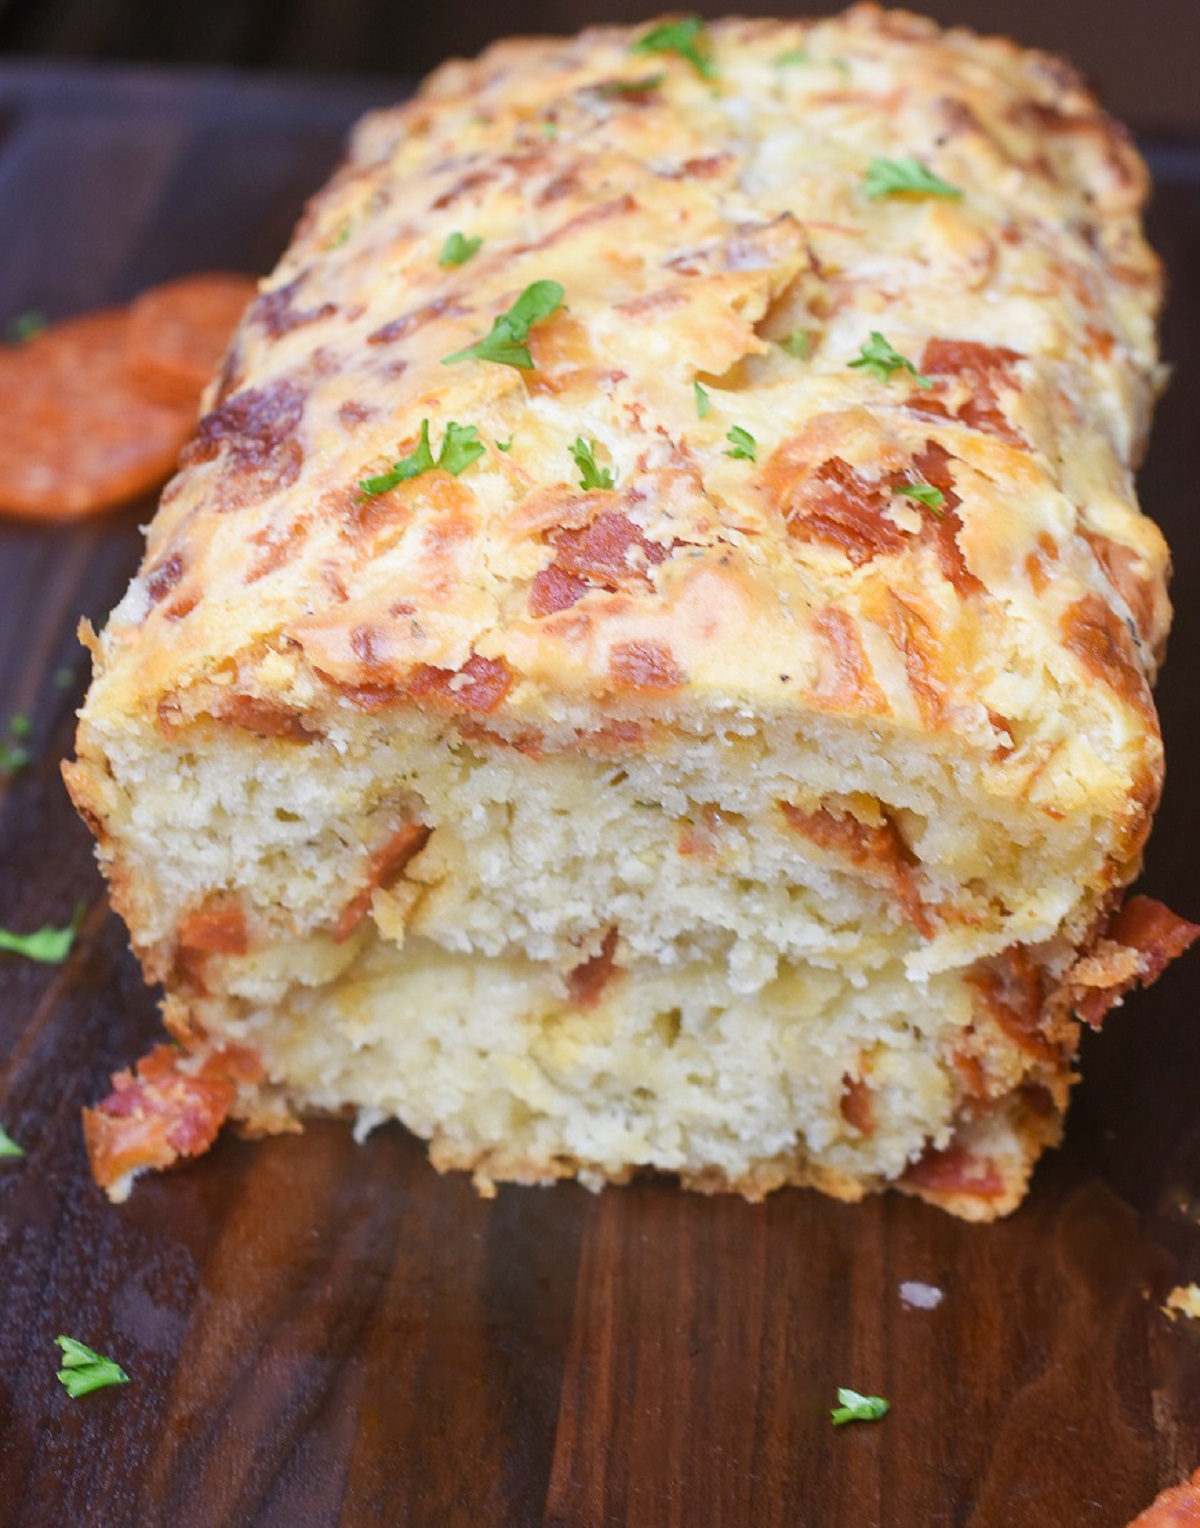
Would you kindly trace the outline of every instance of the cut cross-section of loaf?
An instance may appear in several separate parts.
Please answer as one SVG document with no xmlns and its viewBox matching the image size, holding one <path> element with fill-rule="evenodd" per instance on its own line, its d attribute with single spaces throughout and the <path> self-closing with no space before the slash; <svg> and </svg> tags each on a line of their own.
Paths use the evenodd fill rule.
<svg viewBox="0 0 1200 1528">
<path fill-rule="evenodd" d="M 1038 1151 L 1059 1136 L 1078 1031 L 1197 932 L 1145 898 L 1119 905 L 1138 867 L 1163 773 L 1150 681 L 1168 626 L 1166 546 L 1132 490 L 1155 388 L 1158 269 L 1138 227 L 1145 172 L 1122 134 L 1058 61 L 868 6 L 831 21 L 690 23 L 502 45 L 438 72 L 409 106 L 368 118 L 242 325 L 151 529 L 144 564 L 100 638 L 69 782 L 178 1048 L 159 1049 L 85 1121 L 96 1177 L 119 1196 L 136 1171 L 203 1150 L 225 1117 L 273 1131 L 316 1109 L 399 1120 L 430 1141 L 434 1163 L 493 1179 L 618 1181 L 644 1166 L 753 1196 L 795 1182 L 850 1198 L 892 1182 L 979 1219 L 1015 1206 Z"/>
</svg>

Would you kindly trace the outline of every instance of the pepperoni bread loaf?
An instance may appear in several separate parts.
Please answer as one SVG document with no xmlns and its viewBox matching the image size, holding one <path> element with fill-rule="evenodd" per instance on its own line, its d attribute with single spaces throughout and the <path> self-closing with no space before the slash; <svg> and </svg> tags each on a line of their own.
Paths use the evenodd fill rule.
<svg viewBox="0 0 1200 1528">
<path fill-rule="evenodd" d="M 642 1166 L 753 1197 L 790 1182 L 851 1199 L 890 1183 L 981 1220 L 1016 1206 L 1038 1153 L 1059 1136 L 1079 1029 L 1184 947 L 1196 931 L 1144 897 L 1125 903 L 1161 788 L 1163 751 L 1149 685 L 1168 630 L 1167 549 L 1132 488 L 1161 374 L 1153 340 L 1160 271 L 1139 230 L 1145 171 L 1127 140 L 1060 61 L 868 5 L 819 23 L 675 21 L 560 40 L 515 40 L 439 70 L 410 105 L 367 118 L 242 324 L 151 528 L 144 563 L 101 636 L 68 780 L 172 1035 L 85 1118 L 95 1176 L 118 1198 L 136 1172 L 205 1149 L 225 1117 L 271 1132 L 312 1111 L 352 1111 L 362 1129 L 392 1116 L 429 1141 L 434 1165 L 494 1179 L 620 1181 Z"/>
</svg>

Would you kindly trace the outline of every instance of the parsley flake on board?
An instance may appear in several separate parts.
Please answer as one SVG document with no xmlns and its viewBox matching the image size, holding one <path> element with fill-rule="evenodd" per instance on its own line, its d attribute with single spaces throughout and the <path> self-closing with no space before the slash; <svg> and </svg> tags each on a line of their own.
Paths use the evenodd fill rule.
<svg viewBox="0 0 1200 1528">
<path fill-rule="evenodd" d="M 914 156 L 906 156 L 895 159 L 877 157 L 872 159 L 864 178 L 864 191 L 869 200 L 893 194 L 913 193 L 953 199 L 961 199 L 962 191 L 936 175 Z"/>
<path fill-rule="evenodd" d="M 630 52 L 637 54 L 675 54 L 690 63 L 702 80 L 711 81 L 717 79 L 717 72 L 711 56 L 711 42 L 704 22 L 699 16 L 692 16 L 665 21 L 653 27 L 631 45 Z"/>
<path fill-rule="evenodd" d="M 794 357 L 807 360 L 811 351 L 811 338 L 807 330 L 797 329 L 781 343 L 781 348 Z"/>
<path fill-rule="evenodd" d="M 82 923 L 85 907 L 81 903 L 70 924 L 63 928 L 44 927 L 34 932 L 24 935 L 0 928 L 0 952 L 10 952 L 45 964 L 61 964 L 66 958 L 73 946 Z"/>
<path fill-rule="evenodd" d="M 419 444 L 408 456 L 399 461 L 386 473 L 359 481 L 358 487 L 366 496 L 377 496 L 436 468 L 456 476 L 486 452 L 486 448 L 478 439 L 476 426 L 448 422 L 439 455 L 435 460 L 431 449 L 428 418 L 421 422 Z"/>
<path fill-rule="evenodd" d="M 905 371 L 911 374 L 917 385 L 924 388 L 933 387 L 931 380 L 921 374 L 910 360 L 897 351 L 879 331 L 872 331 L 868 342 L 864 343 L 859 356 L 847 364 L 852 368 L 864 368 L 870 371 L 882 381 L 888 382 L 895 371 Z"/>
<path fill-rule="evenodd" d="M 15 774 L 30 762 L 31 754 L 24 741 L 7 741 L 0 739 L 0 776 Z M 32 722 L 26 714 L 16 714 L 10 720 L 8 726 L 10 738 L 18 740 L 28 739 L 32 731 Z"/>
<path fill-rule="evenodd" d="M 479 251 L 483 241 L 481 236 L 468 237 L 458 230 L 453 230 L 445 239 L 438 258 L 438 264 L 442 267 L 456 267 L 466 263 Z"/>
<path fill-rule="evenodd" d="M 697 415 L 702 421 L 709 414 L 711 407 L 711 402 L 709 394 L 699 381 L 694 381 L 694 392 Z"/>
<path fill-rule="evenodd" d="M 513 443 L 515 437 L 511 434 L 507 441 L 501 441 L 498 439 L 494 442 L 497 449 L 502 452 L 507 453 L 511 450 Z"/>
<path fill-rule="evenodd" d="M 611 469 L 599 468 L 595 461 L 594 453 L 595 443 L 589 443 L 580 435 L 569 449 L 572 457 L 581 474 L 580 487 L 585 490 L 596 489 L 613 489 L 615 482 L 615 475 Z"/>
<path fill-rule="evenodd" d="M 40 311 L 30 310 L 12 318 L 7 327 L 7 337 L 10 343 L 17 344 L 25 343 L 47 327 L 48 321 Z"/>
<path fill-rule="evenodd" d="M 896 486 L 893 491 L 897 494 L 913 499 L 932 511 L 940 518 L 944 517 L 943 505 L 945 496 L 936 486 L 919 482 L 914 482 Z"/>
<path fill-rule="evenodd" d="M 724 453 L 728 457 L 756 462 L 757 458 L 757 445 L 753 436 L 742 427 L 734 426 L 729 431 L 726 438 L 730 441 L 732 448 Z"/>
<path fill-rule="evenodd" d="M 62 1367 L 58 1370 L 57 1377 L 73 1400 L 103 1387 L 129 1383 L 129 1377 L 122 1368 L 112 1360 L 102 1356 L 82 1343 L 68 1336 L 60 1335 L 55 1340 L 63 1354 Z"/>
<path fill-rule="evenodd" d="M 839 1387 L 837 1393 L 839 1405 L 830 1412 L 833 1425 L 838 1426 L 857 1421 L 876 1421 L 883 1417 L 890 1409 L 890 1403 L 881 1396 L 865 1396 L 851 1389 Z"/>
<path fill-rule="evenodd" d="M 26 1154 L 23 1148 L 9 1136 L 2 1126 L 0 1126 L 0 1159 L 16 1159 L 23 1158 Z"/>
<path fill-rule="evenodd" d="M 528 285 L 510 309 L 496 318 L 489 334 L 472 345 L 443 359 L 442 364 L 450 365 L 470 358 L 494 362 L 525 370 L 535 369 L 526 341 L 533 326 L 549 317 L 563 305 L 564 288 L 554 280 L 541 280 Z"/>
<path fill-rule="evenodd" d="M 30 762 L 30 751 L 20 743 L 10 743 L 0 740 L 0 776 L 15 774 Z"/>
</svg>

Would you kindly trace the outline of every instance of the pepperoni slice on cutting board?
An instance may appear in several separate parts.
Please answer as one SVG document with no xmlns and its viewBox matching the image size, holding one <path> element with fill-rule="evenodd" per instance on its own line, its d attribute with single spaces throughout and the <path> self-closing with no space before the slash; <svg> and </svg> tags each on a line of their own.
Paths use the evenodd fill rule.
<svg viewBox="0 0 1200 1528">
<path fill-rule="evenodd" d="M 126 347 L 130 320 L 127 310 L 113 309 L 70 320 L 0 353 L 0 511 L 33 518 L 72 518 L 114 505 L 151 489 L 167 477 L 194 422 L 194 410 L 155 402 L 143 393 L 126 369 Z"/>
<path fill-rule="evenodd" d="M 194 402 L 215 371 L 241 314 L 257 293 L 257 282 L 252 278 L 238 274 L 210 273 L 180 278 L 147 291 L 132 304 L 129 343 L 129 367 L 150 394 L 164 402 Z"/>
<path fill-rule="evenodd" d="M 147 292 L 130 307 L 103 310 L 58 324 L 17 345 L 0 346 L 0 513 L 43 519 L 73 519 L 120 504 L 154 490 L 170 476 L 180 450 L 195 426 L 201 391 L 209 379 L 256 284 L 250 277 L 206 274 L 171 282 Z"/>
</svg>

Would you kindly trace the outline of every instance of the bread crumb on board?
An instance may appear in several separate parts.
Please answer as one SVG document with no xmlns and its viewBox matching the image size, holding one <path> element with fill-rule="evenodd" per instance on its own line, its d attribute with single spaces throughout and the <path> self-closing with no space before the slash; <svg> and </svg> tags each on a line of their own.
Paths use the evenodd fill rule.
<svg viewBox="0 0 1200 1528">
<path fill-rule="evenodd" d="M 940 1306 L 944 1298 L 944 1291 L 937 1286 L 918 1281 L 903 1281 L 898 1288 L 902 1305 L 907 1309 L 933 1310 Z"/>
<path fill-rule="evenodd" d="M 1200 1284 L 1193 1283 L 1179 1286 L 1170 1291 L 1162 1310 L 1174 1321 L 1179 1314 L 1195 1319 L 1200 1319 Z"/>
</svg>

